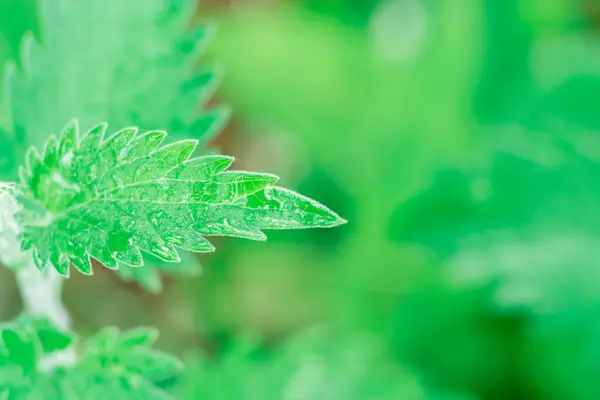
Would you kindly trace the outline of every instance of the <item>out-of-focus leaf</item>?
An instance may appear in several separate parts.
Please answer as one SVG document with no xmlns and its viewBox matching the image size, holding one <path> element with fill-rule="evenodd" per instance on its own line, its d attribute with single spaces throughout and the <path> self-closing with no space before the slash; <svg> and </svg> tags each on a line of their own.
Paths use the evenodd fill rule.
<svg viewBox="0 0 600 400">
<path fill-rule="evenodd" d="M 49 376 L 41 372 L 41 364 L 44 358 L 57 352 L 68 348 L 74 344 L 75 338 L 73 334 L 61 330 L 57 328 L 47 320 L 38 318 L 31 318 L 24 315 L 0 327 L 0 389 L 6 389 L 7 399 L 29 399 L 29 395 L 36 393 L 40 387 L 44 385 Z M 48 392 L 48 398 L 53 398 Z"/>
<path fill-rule="evenodd" d="M 185 278 L 199 274 L 201 270 L 201 266 L 196 257 L 192 254 L 185 253 L 180 255 L 181 263 L 168 263 L 148 254 L 148 258 L 154 258 L 147 262 L 144 268 L 139 268 L 133 267 L 123 264 L 121 264 L 117 272 L 122 279 L 127 282 L 135 282 L 148 291 L 156 294 L 161 292 L 163 287 L 161 276 L 162 274 Z"/>
<path fill-rule="evenodd" d="M 38 0 L 42 30 L 42 45 L 29 38 L 22 44 L 23 60 L 23 71 L 14 69 L 9 77 L 9 93 L 12 122 L 10 129 L 16 137 L 24 138 L 26 146 L 42 146 L 50 133 L 58 133 L 68 119 L 78 118 L 85 130 L 102 121 L 121 126 L 139 126 L 143 129 L 165 129 L 179 138 L 196 138 L 205 142 L 222 127 L 227 115 L 227 110 L 216 109 L 197 115 L 219 80 L 219 72 L 213 69 L 195 73 L 196 62 L 213 30 L 208 26 L 190 29 L 189 25 L 196 3 L 190 0 L 138 0 L 125 2 L 114 0 L 69 0 L 58 3 L 51 0 Z M 18 154 L 18 160 L 21 164 L 25 154 Z"/>
</svg>

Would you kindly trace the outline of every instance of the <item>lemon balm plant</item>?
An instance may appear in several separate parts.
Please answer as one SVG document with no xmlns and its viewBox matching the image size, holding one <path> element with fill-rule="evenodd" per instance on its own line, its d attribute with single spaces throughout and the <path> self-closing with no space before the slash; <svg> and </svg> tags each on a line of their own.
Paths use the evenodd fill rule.
<svg viewBox="0 0 600 400">
<path fill-rule="evenodd" d="M 219 76 L 217 68 L 195 73 L 194 65 L 209 28 L 188 29 L 195 2 L 186 0 L 155 1 L 75 0 L 58 2 L 40 1 L 39 14 L 43 33 L 41 45 L 27 35 L 23 41 L 20 68 L 8 67 L 3 115 L 9 115 L 0 132 L 5 143 L 0 188 L 0 261 L 14 271 L 25 309 L 23 315 L 0 328 L 0 399 L 65 399 L 130 398 L 161 399 L 170 397 L 158 384 L 177 375 L 182 367 L 178 359 L 152 348 L 158 332 L 147 327 L 124 332 L 110 326 L 83 343 L 78 343 L 61 298 L 61 286 L 74 270 L 92 276 L 94 262 L 114 270 L 152 290 L 162 265 L 180 262 L 184 253 L 214 251 L 211 236 L 228 236 L 265 241 L 267 230 L 334 227 L 346 221 L 318 202 L 276 185 L 277 177 L 271 174 L 231 170 L 233 158 L 205 152 L 200 148 L 222 127 L 228 111 L 218 108 L 197 114 L 196 106 L 206 100 Z"/>
</svg>

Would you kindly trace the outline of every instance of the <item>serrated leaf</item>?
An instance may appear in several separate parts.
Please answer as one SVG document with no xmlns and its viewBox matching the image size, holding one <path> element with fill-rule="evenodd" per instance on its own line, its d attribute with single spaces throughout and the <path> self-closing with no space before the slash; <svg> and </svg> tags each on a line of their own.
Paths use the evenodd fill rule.
<svg viewBox="0 0 600 400">
<path fill-rule="evenodd" d="M 205 236 L 233 236 L 255 240 L 266 240 L 263 230 L 330 227 L 345 223 L 338 215 L 317 202 L 292 191 L 273 186 L 278 178 L 270 174 L 226 170 L 234 159 L 224 156 L 210 156 L 192 157 L 198 142 L 191 139 L 160 146 L 167 133 L 160 131 L 138 132 L 137 128 L 125 128 L 106 138 L 106 125 L 99 125 L 80 137 L 77 123 L 73 122 L 63 130 L 59 139 L 51 137 L 40 155 L 33 147 L 28 154 L 29 163 L 21 172 L 20 190 L 25 204 L 19 215 L 22 222 L 24 249 L 32 248 L 36 265 L 43 270 L 48 262 L 61 274 L 68 275 L 70 263 L 85 274 L 91 273 L 91 257 L 114 270 L 122 263 L 136 268 L 144 264 L 141 250 L 168 262 L 180 262 L 179 249 L 195 252 L 210 252 L 215 249 Z"/>
<path fill-rule="evenodd" d="M 220 70 L 212 68 L 200 73 L 195 72 L 196 63 L 213 30 L 210 25 L 189 29 L 196 5 L 194 0 L 133 0 L 125 2 L 118 0 L 64 0 L 59 3 L 52 0 L 38 0 L 42 30 L 41 44 L 29 37 L 22 45 L 23 63 L 22 71 L 14 70 L 9 78 L 9 91 L 14 133 L 20 137 L 25 137 L 28 145 L 42 146 L 49 133 L 58 133 L 67 119 L 77 116 L 82 126 L 88 129 L 98 121 L 107 121 L 118 126 L 135 125 L 145 129 L 156 128 L 167 130 L 178 137 L 192 137 L 202 140 L 209 140 L 212 132 L 223 123 L 223 113 L 211 124 L 198 124 L 215 113 L 198 114 L 203 104 L 212 93 L 220 78 Z"/>
<path fill-rule="evenodd" d="M 23 142 L 16 149 L 13 142 L 4 147 L 0 133 L 0 172 L 2 163 L 12 166 L 6 172 L 6 179 L 15 180 L 14 164 L 22 163 L 25 149 L 32 145 L 42 147 L 49 132 L 58 132 L 66 120 L 76 115 L 84 127 L 89 128 L 97 121 L 104 121 L 121 126 L 134 124 L 144 128 L 158 128 L 167 130 L 176 137 L 193 137 L 206 144 L 218 133 L 229 117 L 228 107 L 219 107 L 204 112 L 203 107 L 221 80 L 221 70 L 217 66 L 196 71 L 197 61 L 209 41 L 214 29 L 210 24 L 189 28 L 197 5 L 193 0 L 135 0 L 124 3 L 117 0 L 54 1 L 39 0 L 40 17 L 43 33 L 41 43 L 28 36 L 22 45 L 23 65 L 20 70 L 12 69 L 8 75 L 12 126 L 8 126 L 7 139 L 20 138 Z M 135 281 L 148 290 L 157 294 L 163 287 L 157 269 L 164 269 L 164 262 L 151 263 L 157 267 L 148 270 L 124 271 L 120 274 L 127 281 Z"/>
<path fill-rule="evenodd" d="M 31 35 L 25 37 L 20 50 L 23 62 L 19 69 L 12 68 L 7 72 L 9 113 L 4 134 L 0 130 L 0 179 L 14 180 L 16 176 L 16 165 L 23 163 L 24 150 L 31 146 L 42 146 L 50 132 L 58 132 L 66 120 L 75 115 L 87 129 L 100 119 L 121 126 L 133 124 L 146 128 L 152 127 L 164 129 L 179 137 L 193 137 L 207 144 L 228 120 L 229 110 L 225 107 L 202 111 L 203 107 L 221 80 L 220 68 L 214 67 L 196 71 L 197 61 L 209 41 L 215 28 L 209 24 L 190 28 L 196 5 L 193 0 L 134 0 L 124 3 L 117 0 L 54 1 L 38 0 L 41 25 L 41 43 Z M 148 290 L 159 292 L 162 286 L 158 273 L 136 271 L 123 276 L 127 280 L 135 280 Z M 9 12 L 6 17 L 11 23 L 14 19 Z"/>
</svg>

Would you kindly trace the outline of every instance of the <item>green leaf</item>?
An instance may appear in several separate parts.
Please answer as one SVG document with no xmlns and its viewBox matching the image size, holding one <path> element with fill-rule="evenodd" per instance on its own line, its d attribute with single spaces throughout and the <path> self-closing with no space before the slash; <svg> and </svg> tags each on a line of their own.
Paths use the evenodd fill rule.
<svg viewBox="0 0 600 400">
<path fill-rule="evenodd" d="M 143 268 L 132 267 L 122 263 L 117 271 L 118 275 L 126 282 L 135 282 L 150 293 L 157 294 L 161 292 L 163 287 L 159 270 L 154 264 L 148 264 Z"/>
<path fill-rule="evenodd" d="M 16 137 L 24 137 L 28 146 L 42 146 L 50 133 L 58 133 L 68 119 L 76 115 L 84 129 L 90 129 L 98 120 L 119 126 L 137 125 L 144 129 L 163 129 L 180 138 L 191 137 L 207 142 L 224 123 L 228 114 L 226 110 L 216 109 L 203 114 L 202 107 L 212 93 L 220 79 L 218 68 L 209 68 L 200 72 L 196 71 L 197 61 L 213 32 L 212 26 L 189 28 L 197 5 L 194 0 L 133 0 L 125 2 L 118 0 L 38 0 L 42 36 L 41 45 L 30 37 L 22 43 L 23 67 L 20 71 L 13 69 L 9 77 L 9 93 L 13 124 L 12 129 Z"/>
<path fill-rule="evenodd" d="M 9 362 L 7 364 L 19 365 L 27 371 L 33 371 L 35 368 L 35 364 L 40 357 L 69 348 L 75 343 L 75 338 L 74 334 L 62 330 L 53 325 L 50 321 L 44 318 L 38 317 L 33 318 L 26 315 L 22 315 L 8 323 L 0 329 L 0 334 L 2 338 L 3 348 Z M 15 360 L 21 360 L 16 363 Z"/>
<path fill-rule="evenodd" d="M 86 345 L 80 362 L 75 368 L 65 379 L 72 387 L 74 393 L 79 394 L 91 387 L 94 393 L 99 397 L 111 394 L 124 399 L 168 399 L 172 398 L 165 392 L 155 385 L 161 381 L 175 377 L 181 374 L 183 367 L 182 363 L 174 357 L 151 347 L 158 336 L 156 330 L 149 328 L 138 328 L 121 333 L 115 327 L 107 327 L 90 339 Z"/>
<path fill-rule="evenodd" d="M 32 321 L 33 325 L 36 330 L 43 352 L 47 354 L 66 349 L 72 346 L 75 341 L 75 337 L 72 333 L 59 330 L 47 320 L 38 318 Z"/>
<path fill-rule="evenodd" d="M 9 90 L 12 124 L 8 126 L 4 135 L 0 129 L 0 178 L 15 180 L 17 164 L 22 164 L 25 151 L 30 145 L 42 147 L 49 133 L 58 133 L 66 120 L 76 115 L 83 127 L 89 128 L 98 121 L 105 121 L 118 126 L 136 125 L 145 128 L 158 128 L 166 130 L 175 137 L 193 137 L 204 143 L 208 143 L 228 119 L 229 111 L 225 106 L 204 111 L 204 105 L 221 80 L 221 70 L 216 67 L 206 67 L 197 71 L 197 61 L 212 36 L 214 30 L 211 24 L 189 28 L 197 5 L 194 0 L 133 0 L 124 3 L 118 0 L 53 1 L 39 0 L 39 10 L 42 35 L 41 43 L 28 36 L 22 45 L 23 65 L 20 70 L 12 69 L 9 74 Z M 136 271 L 124 271 L 119 275 L 128 281 L 135 281 L 151 292 L 159 292 L 162 286 L 158 270 L 167 269 L 164 262 L 148 262 L 150 268 Z M 15 144 L 16 139 L 23 143 Z"/>
<path fill-rule="evenodd" d="M 75 337 L 72 333 L 61 331 L 44 318 L 34 318 L 23 315 L 5 324 L 0 329 L 0 390 L 0 398 L 4 395 L 8 399 L 58 399 L 62 397 L 52 394 L 54 383 L 52 373 L 42 373 L 42 364 L 44 357 L 74 345 Z"/>
<path fill-rule="evenodd" d="M 152 348 L 158 336 L 158 332 L 152 328 L 142 327 L 123 332 L 111 326 L 103 329 L 85 343 L 81 357 L 75 365 L 64 365 L 52 370 L 45 370 L 41 368 L 42 357 L 73 345 L 75 338 L 74 334 L 61 331 L 44 319 L 21 316 L 0 328 L 0 399 L 54 399 L 59 400 L 138 399 L 165 400 L 173 398 L 157 385 L 163 382 L 177 377 L 182 373 L 183 365 L 178 359 L 166 353 Z"/>
<path fill-rule="evenodd" d="M 277 177 L 270 174 L 226 170 L 233 161 L 232 157 L 222 156 L 191 157 L 199 143 L 193 139 L 160 146 L 167 135 L 164 131 L 138 132 L 138 128 L 125 128 L 105 138 L 106 124 L 99 125 L 80 137 L 77 122 L 72 122 L 63 130 L 59 139 L 50 137 L 41 155 L 35 148 L 29 150 L 27 167 L 21 169 L 21 190 L 24 207 L 18 214 L 23 226 L 23 249 L 32 249 L 36 265 L 43 270 L 48 262 L 61 274 L 68 275 L 70 263 L 86 275 L 92 272 L 90 256 L 113 270 L 124 264 L 137 268 L 144 264 L 141 250 L 168 262 L 180 262 L 179 249 L 195 252 L 211 252 L 215 248 L 204 236 L 232 236 L 254 240 L 267 240 L 262 230 L 331 227 L 346 222 L 335 213 L 317 202 L 292 191 L 274 186 Z"/>
<path fill-rule="evenodd" d="M 129 266 L 122 263 L 117 271 L 119 276 L 126 282 L 137 282 L 141 287 L 154 294 L 160 293 L 163 287 L 161 279 L 161 273 L 164 274 L 182 276 L 191 276 L 199 274 L 201 266 L 198 260 L 191 254 L 181 254 L 181 263 L 168 263 L 154 257 L 148 255 L 144 268 L 138 268 Z"/>
<path fill-rule="evenodd" d="M 9 365 L 17 365 L 21 367 L 25 375 L 30 375 L 34 373 L 36 365 L 36 358 L 37 358 L 35 342 L 21 332 L 8 328 L 0 330 L 0 338 L 2 346 L 5 351 L 4 362 Z"/>
</svg>

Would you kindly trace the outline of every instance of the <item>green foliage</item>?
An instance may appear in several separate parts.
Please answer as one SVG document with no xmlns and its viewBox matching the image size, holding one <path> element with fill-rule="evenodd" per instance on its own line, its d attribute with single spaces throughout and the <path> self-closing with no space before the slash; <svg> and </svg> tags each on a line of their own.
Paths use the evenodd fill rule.
<svg viewBox="0 0 600 400">
<path fill-rule="evenodd" d="M 59 330 L 46 320 L 22 316 L 3 327 L 0 331 L 0 393 L 4 398 L 12 400 L 55 399 L 106 399 L 110 398 L 127 399 L 172 399 L 167 393 L 159 387 L 160 383 L 178 376 L 182 370 L 182 363 L 172 356 L 152 348 L 158 334 L 156 330 L 148 328 L 138 328 L 121 333 L 115 328 L 105 328 L 86 342 L 82 350 L 81 356 L 75 364 L 56 367 L 48 367 L 52 357 L 65 350 L 74 350 L 75 336 Z"/>
<path fill-rule="evenodd" d="M 157 294 L 161 292 L 163 288 L 163 284 L 161 278 L 161 273 L 171 277 L 187 278 L 199 275 L 201 271 L 201 265 L 193 253 L 180 253 L 181 262 L 177 263 L 168 263 L 154 257 L 152 262 L 146 262 L 143 269 L 120 263 L 117 273 L 125 282 L 135 282 L 148 291 L 152 293 Z M 153 258 L 149 254 L 147 258 Z"/>
<path fill-rule="evenodd" d="M 8 129 L 20 144 L 16 160 L 21 161 L 26 149 L 30 146 L 42 147 L 49 134 L 59 132 L 66 121 L 76 116 L 85 130 L 89 129 L 100 120 L 119 126 L 139 126 L 144 129 L 163 129 L 180 138 L 196 138 L 206 142 L 219 130 L 227 116 L 227 110 L 215 109 L 198 115 L 199 109 L 215 87 L 219 74 L 216 68 L 195 72 L 196 62 L 212 30 L 209 26 L 189 29 L 190 19 L 194 11 L 194 2 L 183 0 L 137 0 L 125 2 L 114 0 L 63 1 L 59 7 L 53 0 L 40 0 L 39 5 L 42 30 L 42 44 L 38 44 L 30 36 L 23 44 L 23 72 L 13 69 L 9 76 L 9 99 L 12 121 Z"/>
<path fill-rule="evenodd" d="M 140 249 L 168 262 L 180 262 L 177 248 L 195 252 L 211 252 L 215 247 L 203 236 L 232 236 L 255 240 L 267 240 L 262 230 L 331 227 L 344 222 L 339 216 L 319 203 L 284 188 L 273 186 L 277 180 L 275 175 L 237 171 L 226 171 L 234 159 L 224 156 L 204 156 L 191 158 L 198 144 L 194 139 L 160 146 L 167 135 L 165 131 L 150 131 L 138 134 L 138 128 L 125 128 L 105 138 L 106 125 L 99 125 L 80 137 L 77 123 L 73 122 L 64 129 L 59 139 L 50 137 L 41 156 L 34 147 L 28 154 L 28 165 L 22 171 L 23 211 L 19 213 L 23 226 L 23 249 L 32 249 L 36 265 L 43 271 L 49 261 L 60 274 L 68 275 L 70 263 L 86 275 L 92 272 L 90 256 L 109 268 L 118 269 L 119 262 L 136 268 L 144 265 Z"/>
<path fill-rule="evenodd" d="M 58 133 L 66 121 L 76 116 L 84 129 L 89 129 L 100 120 L 118 126 L 139 126 L 144 129 L 163 129 L 178 139 L 195 138 L 205 144 L 218 132 L 227 119 L 229 113 L 226 107 L 201 110 L 220 80 L 220 70 L 215 67 L 198 70 L 196 63 L 215 29 L 209 23 L 196 28 L 190 25 L 195 5 L 193 1 L 181 0 L 137 0 L 124 3 L 117 0 L 63 1 L 59 7 L 52 0 L 28 1 L 19 7 L 9 6 L 13 14 L 29 5 L 38 7 L 42 38 L 37 42 L 32 36 L 26 37 L 21 46 L 23 61 L 20 69 L 12 68 L 8 75 L 7 107 L 10 118 L 0 125 L 0 179 L 14 180 L 17 166 L 23 164 L 26 151 L 30 146 L 43 147 L 50 133 Z M 148 257 L 148 269 L 128 272 L 126 267 L 118 274 L 127 280 L 134 280 L 153 292 L 160 291 L 159 271 L 170 271 L 174 268 L 156 257 Z M 199 262 L 189 257 L 186 269 L 199 271 Z M 13 29 L 22 29 L 26 26 L 11 18 Z M 18 42 L 12 34 L 11 42 L 16 49 Z M 33 19 L 33 13 L 23 15 Z"/>
<path fill-rule="evenodd" d="M 7 64 L 11 62 L 20 64 L 20 58 L 19 50 L 21 41 L 26 32 L 33 32 L 37 35 L 39 31 L 37 20 L 37 0 L 0 0 L 0 180 L 12 178 L 16 161 L 19 156 L 15 141 L 20 139 L 14 136 L 10 127 L 11 115 L 5 94 L 5 69 Z"/>
<path fill-rule="evenodd" d="M 216 361 L 197 355 L 191 356 L 188 361 L 190 365 L 176 393 L 179 398 L 192 399 L 201 398 L 274 400 L 283 399 L 324 400 L 347 399 L 413 399 L 467 399 L 467 397 L 434 394 L 425 389 L 414 375 L 393 363 L 370 337 L 359 335 L 336 337 L 321 330 L 312 330 L 298 335 L 282 345 L 270 350 L 263 349 L 255 340 L 248 338 L 237 339 Z"/>
<path fill-rule="evenodd" d="M 3 69 L 5 62 L 12 59 L 19 63 L 20 59 L 19 49 L 22 38 L 26 31 L 31 31 L 39 35 L 39 29 L 37 21 L 37 1 L 33 0 L 0 0 L 0 70 Z"/>
<path fill-rule="evenodd" d="M 35 391 L 34 387 L 40 382 L 46 379 L 42 371 L 44 358 L 66 349 L 72 345 L 75 339 L 72 334 L 60 331 L 45 319 L 33 318 L 22 316 L 0 328 L 0 391 L 9 399 L 25 398 Z"/>
<path fill-rule="evenodd" d="M 238 242 L 205 269 L 214 291 L 202 292 L 198 316 L 219 338 L 226 332 L 257 325 L 267 335 L 279 335 L 282 328 L 263 317 L 273 309 L 256 300 L 256 292 L 270 288 L 273 281 L 298 282 L 284 294 L 269 290 L 271 301 L 279 306 L 290 329 L 331 306 L 331 320 L 380 332 L 382 341 L 390 344 L 398 359 L 435 381 L 436 386 L 464 389 L 487 399 L 590 399 L 598 397 L 597 329 L 599 302 L 596 247 L 599 218 L 597 181 L 599 112 L 598 11 L 590 2 L 562 0 L 490 1 L 398 1 L 380 1 L 367 30 L 348 29 L 343 15 L 336 14 L 332 21 L 298 6 L 251 6 L 244 12 L 225 11 L 213 55 L 228 67 L 223 91 L 236 104 L 236 112 L 246 117 L 240 131 L 250 150 L 239 150 L 257 164 L 263 160 L 251 154 L 262 146 L 271 146 L 288 155 L 278 166 L 300 182 L 302 192 L 315 193 L 354 222 L 342 233 L 318 243 L 319 237 L 275 236 L 264 250 Z M 287 294 L 294 290 L 318 299 L 295 309 L 298 299 Z M 207 283 L 190 288 L 189 297 L 196 299 Z M 389 45 L 380 49 L 379 38 Z M 323 7 L 334 8 L 343 0 Z"/>
<path fill-rule="evenodd" d="M 165 353 L 151 348 L 158 336 L 157 330 L 146 328 L 138 328 L 121 333 L 115 328 L 109 327 L 103 329 L 87 341 L 81 358 L 76 367 L 63 378 L 69 386 L 73 396 L 80 396 L 85 392 L 89 399 L 104 398 L 143 399 L 170 399 L 167 393 L 158 386 L 162 382 L 173 378 L 180 374 L 183 367 L 180 361 Z"/>
</svg>

